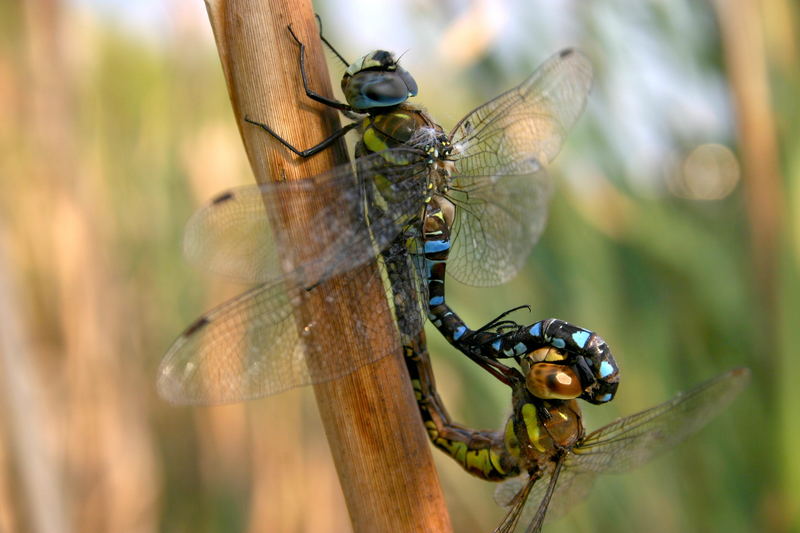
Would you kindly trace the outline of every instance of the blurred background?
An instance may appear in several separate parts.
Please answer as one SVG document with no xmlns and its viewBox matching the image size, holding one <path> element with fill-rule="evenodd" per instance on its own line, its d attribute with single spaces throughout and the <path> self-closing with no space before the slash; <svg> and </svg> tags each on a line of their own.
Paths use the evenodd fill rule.
<svg viewBox="0 0 800 533">
<path fill-rule="evenodd" d="M 469 109 L 521 81 L 544 59 L 564 46 L 577 45 L 591 57 L 597 74 L 588 107 L 551 171 L 558 184 L 546 232 L 522 275 L 506 286 L 479 290 L 450 284 L 451 303 L 474 326 L 515 305 L 532 304 L 534 312 L 513 317 L 523 323 L 554 316 L 598 331 L 613 347 L 625 380 L 617 399 L 608 406 L 584 408 L 588 429 L 663 401 L 677 392 L 736 365 L 753 368 L 753 383 L 728 411 L 698 435 L 638 472 L 599 479 L 587 502 L 545 529 L 552 532 L 800 532 L 800 413 L 795 391 L 800 361 L 795 335 L 800 324 L 800 94 L 798 5 L 790 0 L 711 2 L 639 0 L 473 0 L 387 2 L 334 0 L 316 3 L 329 40 L 349 59 L 379 47 L 397 51 L 420 85 L 419 101 L 448 129 Z M 179 248 L 183 224 L 197 206 L 224 188 L 253 182 L 231 110 L 202 1 L 40 0 L 0 2 L 0 331 L 0 532 L 348 532 L 346 510 L 310 390 L 300 390 L 245 404 L 208 408 L 175 408 L 156 397 L 154 383 L 157 364 L 174 337 L 202 311 L 242 290 L 195 271 L 183 262 Z M 428 336 L 442 394 L 455 419 L 480 428 L 499 428 L 510 408 L 508 390 L 474 368 L 433 333 Z M 434 451 L 456 531 L 491 531 L 503 513 L 492 501 L 493 485 L 470 477 L 439 452 Z M 343 68 L 333 59 L 330 72 L 336 87 Z"/>
</svg>

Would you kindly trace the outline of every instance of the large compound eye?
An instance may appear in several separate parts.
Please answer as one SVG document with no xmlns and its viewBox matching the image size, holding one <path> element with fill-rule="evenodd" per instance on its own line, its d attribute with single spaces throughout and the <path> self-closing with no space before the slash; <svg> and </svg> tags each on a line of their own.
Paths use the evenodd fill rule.
<svg viewBox="0 0 800 533">
<path fill-rule="evenodd" d="M 363 92 L 364 96 L 377 103 L 385 103 L 403 101 L 408 98 L 409 92 L 403 80 L 394 73 L 389 74 L 385 73 L 378 74 L 374 73 L 369 73 L 369 77 L 363 86 Z"/>
<path fill-rule="evenodd" d="M 562 400 L 578 398 L 583 392 L 580 381 L 572 369 L 566 366 L 547 363 L 537 363 L 532 365 L 526 376 L 527 389 L 535 396 L 542 399 L 557 399 Z"/>
<path fill-rule="evenodd" d="M 405 70 L 398 66 L 395 72 L 398 74 L 405 84 L 409 94 L 409 96 L 416 96 L 418 92 L 418 88 L 416 82 L 410 74 Z"/>
<path fill-rule="evenodd" d="M 408 99 L 409 95 L 409 90 L 403 79 L 394 72 L 374 71 L 362 71 L 343 81 L 343 91 L 348 102 L 355 110 L 360 111 L 397 105 Z"/>
</svg>

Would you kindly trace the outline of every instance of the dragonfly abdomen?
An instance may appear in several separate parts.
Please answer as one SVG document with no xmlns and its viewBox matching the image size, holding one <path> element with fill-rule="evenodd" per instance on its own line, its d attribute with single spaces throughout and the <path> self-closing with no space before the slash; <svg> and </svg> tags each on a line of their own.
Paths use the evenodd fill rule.
<svg viewBox="0 0 800 533">
<path fill-rule="evenodd" d="M 504 435 L 499 432 L 483 430 L 472 430 L 452 421 L 437 392 L 429 357 L 423 338 L 416 342 L 409 342 L 404 347 L 404 355 L 421 416 L 431 442 L 437 447 L 455 459 L 467 472 L 480 478 L 491 481 L 500 481 L 520 474 L 516 458 L 508 452 Z"/>
</svg>

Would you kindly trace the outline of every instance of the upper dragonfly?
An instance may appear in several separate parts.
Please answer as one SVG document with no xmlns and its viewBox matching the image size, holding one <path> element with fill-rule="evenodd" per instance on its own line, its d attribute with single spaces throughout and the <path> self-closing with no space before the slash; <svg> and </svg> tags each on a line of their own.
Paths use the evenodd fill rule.
<svg viewBox="0 0 800 533">
<path fill-rule="evenodd" d="M 347 67 L 342 83 L 347 104 L 321 97 L 309 88 L 304 66 L 304 47 L 292 32 L 300 47 L 300 69 L 307 95 L 359 119 L 313 148 L 299 151 L 267 125 L 246 119 L 266 130 L 298 155 L 311 156 L 351 129 L 359 130 L 355 165 L 347 164 L 308 179 L 239 188 L 222 193 L 191 217 L 184 235 L 184 252 L 190 260 L 229 277 L 261 284 L 200 317 L 180 335 L 163 359 L 157 385 L 162 396 L 177 403 L 220 403 L 265 396 L 300 385 L 339 377 L 388 353 L 361 353 L 347 368 L 339 362 L 335 332 L 326 321 L 314 319 L 325 315 L 324 303 L 299 325 L 293 310 L 304 302 L 312 288 L 335 275 L 345 273 L 381 255 L 387 261 L 394 255 L 422 254 L 422 222 L 426 206 L 435 198 L 444 198 L 456 206 L 452 230 L 454 246 L 449 261 L 449 273 L 461 282 L 482 287 L 503 283 L 517 273 L 541 233 L 546 219 L 550 184 L 543 167 L 556 157 L 567 133 L 584 108 L 592 77 L 591 65 L 581 53 L 568 48 L 551 57 L 521 84 L 471 111 L 447 134 L 423 109 L 406 102 L 417 93 L 416 83 L 388 51 L 373 51 Z M 406 295 L 418 301 L 418 312 L 395 317 L 375 317 L 375 323 L 356 324 L 358 333 L 367 335 L 386 330 L 386 321 L 395 321 L 405 336 L 421 330 L 428 302 L 423 260 L 416 261 L 419 272 L 407 277 Z M 328 203 L 310 215 L 302 235 L 286 231 L 283 215 L 318 203 L 324 197 Z M 325 349 L 324 363 L 310 375 L 306 366 L 308 350 Z M 363 284 L 349 291 L 354 304 L 374 307 Z M 329 338 L 331 343 L 321 348 L 301 341 L 304 333 L 315 329 L 315 338 Z M 365 283 L 384 284 L 378 274 Z M 393 283 L 394 299 L 401 287 Z"/>
</svg>

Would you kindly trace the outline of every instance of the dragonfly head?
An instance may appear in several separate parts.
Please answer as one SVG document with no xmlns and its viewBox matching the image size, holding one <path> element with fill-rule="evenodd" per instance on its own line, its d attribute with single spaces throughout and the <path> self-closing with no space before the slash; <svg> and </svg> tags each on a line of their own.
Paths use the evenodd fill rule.
<svg viewBox="0 0 800 533">
<path fill-rule="evenodd" d="M 362 57 L 348 67 L 341 81 L 342 90 L 348 103 L 355 111 L 367 113 L 371 110 L 395 106 L 401 104 L 410 97 L 416 96 L 418 90 L 416 82 L 410 74 L 398 64 L 392 53 L 377 49 Z"/>
<path fill-rule="evenodd" d="M 596 337 L 591 355 L 583 355 L 565 351 L 550 346 L 537 349 L 518 360 L 526 377 L 526 383 L 530 392 L 541 399 L 566 399 L 579 398 L 594 404 L 601 404 L 609 402 L 614 398 L 619 382 L 619 372 L 616 362 L 607 345 L 601 338 Z"/>
<path fill-rule="evenodd" d="M 553 399 L 562 400 L 574 399 L 582 394 L 583 388 L 580 380 L 575 372 L 568 366 L 557 364 L 541 362 L 532 364 L 525 372 L 527 390 L 536 397 L 549 400 Z"/>
</svg>

